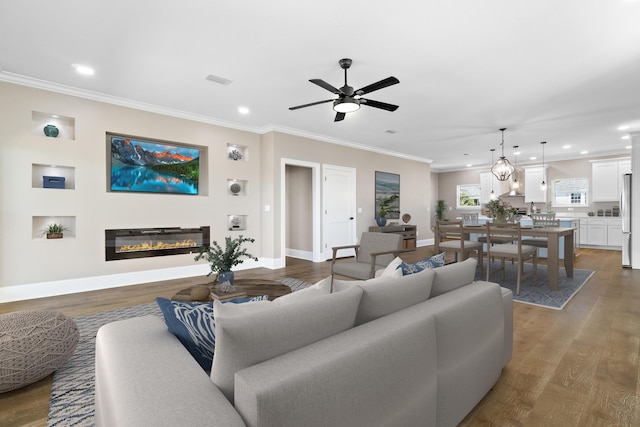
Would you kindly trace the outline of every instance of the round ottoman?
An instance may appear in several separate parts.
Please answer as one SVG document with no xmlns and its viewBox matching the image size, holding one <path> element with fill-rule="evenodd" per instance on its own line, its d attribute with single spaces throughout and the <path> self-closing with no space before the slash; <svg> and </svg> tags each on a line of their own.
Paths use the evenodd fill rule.
<svg viewBox="0 0 640 427">
<path fill-rule="evenodd" d="M 79 334 L 76 324 L 72 319 L 58 312 L 43 310 L 39 311 L 21 311 L 0 315 L 0 393 L 16 389 L 37 381 L 49 375 L 61 366 L 72 354 L 78 342 Z"/>
</svg>

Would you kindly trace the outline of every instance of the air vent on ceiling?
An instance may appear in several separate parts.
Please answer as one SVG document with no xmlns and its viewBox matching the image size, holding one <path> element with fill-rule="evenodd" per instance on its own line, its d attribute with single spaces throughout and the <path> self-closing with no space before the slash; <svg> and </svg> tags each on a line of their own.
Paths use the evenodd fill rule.
<svg viewBox="0 0 640 427">
<path fill-rule="evenodd" d="M 384 132 L 391 134 L 395 134 L 399 132 L 398 130 L 390 129 L 388 130 L 387 130 Z"/>
<path fill-rule="evenodd" d="M 227 79 L 222 77 L 213 75 L 214 74 L 209 74 L 205 79 L 210 81 L 224 85 L 228 85 L 232 83 L 232 80 Z"/>
</svg>

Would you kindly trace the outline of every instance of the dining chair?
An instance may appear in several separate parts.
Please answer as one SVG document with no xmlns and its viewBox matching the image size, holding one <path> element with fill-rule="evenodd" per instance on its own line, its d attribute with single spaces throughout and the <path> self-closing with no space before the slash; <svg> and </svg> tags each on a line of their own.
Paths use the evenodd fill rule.
<svg viewBox="0 0 640 427">
<path fill-rule="evenodd" d="M 544 214 L 532 214 L 531 216 L 534 227 L 560 227 L 560 220 L 555 219 L 555 213 L 546 213 Z M 526 245 L 535 246 L 539 248 L 548 248 L 548 238 L 543 236 L 539 237 L 535 236 L 533 237 L 525 237 L 522 242 L 522 243 Z"/>
<path fill-rule="evenodd" d="M 462 216 L 463 224 L 466 225 L 478 225 L 478 220 L 479 214 L 477 213 L 463 213 Z"/>
<path fill-rule="evenodd" d="M 363 232 L 361 236 L 359 244 L 353 245 L 338 246 L 332 248 L 333 254 L 331 269 L 333 275 L 338 275 L 360 280 L 366 280 L 374 277 L 376 270 L 383 269 L 397 256 L 402 252 L 403 236 L 399 234 L 374 232 Z M 352 248 L 355 252 L 355 258 L 342 262 L 336 263 L 337 257 L 337 251 Z"/>
<path fill-rule="evenodd" d="M 523 244 L 521 237 L 521 228 L 520 223 L 487 223 L 487 237 L 488 241 L 487 250 L 487 259 L 500 258 L 501 262 L 501 267 L 492 271 L 488 260 L 486 280 L 490 282 L 490 274 L 502 271 L 502 281 L 505 277 L 505 259 L 509 258 L 513 261 L 517 262 L 517 278 L 516 295 L 519 295 L 520 291 L 521 280 L 532 275 L 533 279 L 534 287 L 537 283 L 537 247 Z M 533 270 L 524 276 L 524 262 L 530 259 L 533 261 Z M 497 243 L 492 245 L 492 240 L 498 237 L 501 241 L 505 238 L 511 239 L 512 243 Z"/>
<path fill-rule="evenodd" d="M 481 276 L 483 272 L 483 246 L 481 242 L 467 240 L 463 228 L 463 220 L 456 221 L 436 221 L 435 253 L 448 252 L 454 252 L 456 263 L 459 259 L 462 261 L 468 258 L 471 252 L 475 252 L 477 256 L 478 264 Z"/>
</svg>

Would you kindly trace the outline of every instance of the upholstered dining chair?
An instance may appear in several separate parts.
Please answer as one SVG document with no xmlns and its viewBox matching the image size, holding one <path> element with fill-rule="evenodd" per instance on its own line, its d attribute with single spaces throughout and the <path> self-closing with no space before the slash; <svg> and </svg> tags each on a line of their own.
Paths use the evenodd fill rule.
<svg viewBox="0 0 640 427">
<path fill-rule="evenodd" d="M 360 280 L 366 280 L 374 277 L 376 270 L 383 269 L 397 256 L 402 252 L 403 236 L 399 234 L 374 232 L 363 232 L 361 236 L 359 244 L 333 247 L 333 257 L 331 267 L 332 275 L 338 275 Z M 338 250 L 351 249 L 355 250 L 355 258 L 336 263 Z"/>
<path fill-rule="evenodd" d="M 526 277 L 533 276 L 534 285 L 537 285 L 537 248 L 534 246 L 524 245 L 521 238 L 521 227 L 519 222 L 515 223 L 487 223 L 487 259 L 501 258 L 501 267 L 492 271 L 488 261 L 486 280 L 490 282 L 490 274 L 502 271 L 502 278 L 504 281 L 505 275 L 505 259 L 509 258 L 513 261 L 517 262 L 517 278 L 516 295 L 519 295 L 520 291 L 521 280 Z M 533 264 L 533 270 L 524 276 L 524 262 L 531 259 Z M 506 238 L 510 239 L 513 243 L 504 243 L 492 244 L 492 239 L 499 238 L 501 242 Z"/>
<path fill-rule="evenodd" d="M 470 252 L 475 252 L 477 257 L 481 275 L 483 271 L 483 246 L 481 242 L 466 240 L 463 230 L 463 220 L 456 221 L 436 221 L 435 253 L 448 252 L 455 252 L 455 261 L 468 259 Z"/>
<path fill-rule="evenodd" d="M 546 213 L 544 214 L 531 214 L 532 221 L 534 227 L 560 227 L 560 220 L 555 219 L 555 213 Z M 535 246 L 539 248 L 548 248 L 548 238 L 543 236 L 539 237 L 525 237 L 522 242 L 525 245 Z"/>
</svg>

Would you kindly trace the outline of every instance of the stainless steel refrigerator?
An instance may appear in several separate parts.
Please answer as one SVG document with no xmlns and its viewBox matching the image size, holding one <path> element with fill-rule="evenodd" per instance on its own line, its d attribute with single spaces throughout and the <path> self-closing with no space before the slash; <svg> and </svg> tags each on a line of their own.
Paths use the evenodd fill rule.
<svg viewBox="0 0 640 427">
<path fill-rule="evenodd" d="M 623 189 L 622 189 L 620 210 L 622 218 L 623 243 L 622 248 L 622 267 L 632 268 L 631 261 L 631 214 L 631 181 L 632 174 L 625 174 L 623 177 Z"/>
</svg>

